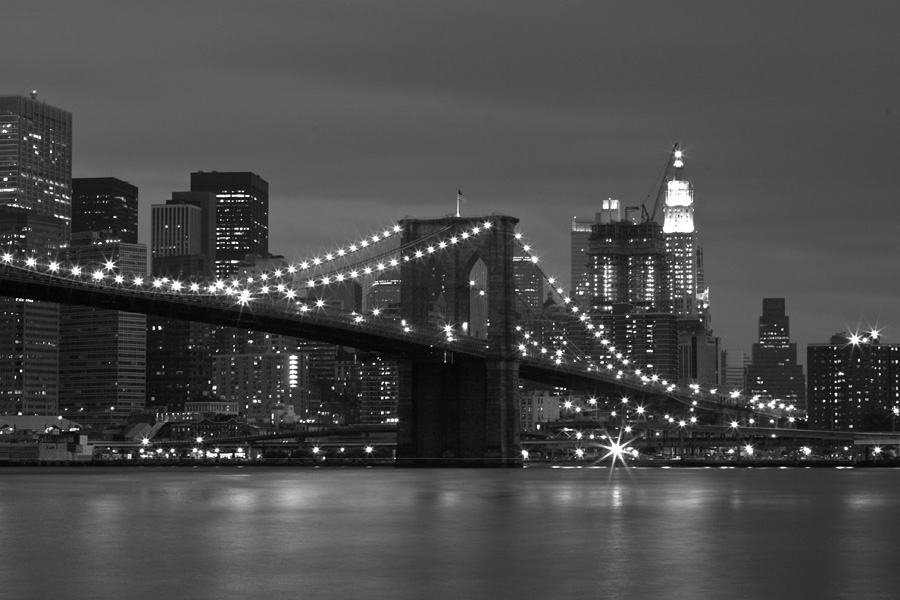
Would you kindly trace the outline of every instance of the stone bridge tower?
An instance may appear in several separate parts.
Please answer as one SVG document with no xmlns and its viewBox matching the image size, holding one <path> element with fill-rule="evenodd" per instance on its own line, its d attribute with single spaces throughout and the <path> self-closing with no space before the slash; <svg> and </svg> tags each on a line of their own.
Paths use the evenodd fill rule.
<svg viewBox="0 0 900 600">
<path fill-rule="evenodd" d="M 516 295 L 513 260 L 516 247 L 515 230 L 518 219 L 509 216 L 493 215 L 489 217 L 452 217 L 402 220 L 404 246 L 438 234 L 442 240 L 479 226 L 480 233 L 420 259 L 403 264 L 401 268 L 401 316 L 413 327 L 438 328 L 449 325 L 456 335 L 468 335 L 483 340 L 488 351 L 484 359 L 440 350 L 429 356 L 406 357 L 400 361 L 399 416 L 397 447 L 398 465 L 431 465 L 516 466 L 521 464 L 520 446 L 519 361 L 516 351 Z M 484 223 L 490 221 L 491 227 L 484 231 Z"/>
</svg>

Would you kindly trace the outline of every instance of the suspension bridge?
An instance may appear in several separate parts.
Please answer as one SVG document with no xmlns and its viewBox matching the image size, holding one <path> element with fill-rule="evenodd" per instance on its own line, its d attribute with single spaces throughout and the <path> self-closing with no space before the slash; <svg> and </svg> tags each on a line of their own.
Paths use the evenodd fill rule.
<svg viewBox="0 0 900 600">
<path fill-rule="evenodd" d="M 768 418 L 790 420 L 803 416 L 795 407 L 700 382 L 676 383 L 641 365 L 603 336 L 603 331 L 555 281 L 541 272 L 546 286 L 584 331 L 578 341 L 558 335 L 548 338 L 527 329 L 533 320 L 516 289 L 514 259 L 538 262 L 517 228 L 517 218 L 497 214 L 481 217 L 404 218 L 388 228 L 334 250 L 269 271 L 225 280 L 196 280 L 122 272 L 114 262 L 85 265 L 59 258 L 9 249 L 0 255 L 0 295 L 118 310 L 255 330 L 384 353 L 398 361 L 399 389 L 397 461 L 424 464 L 470 461 L 483 465 L 513 466 L 521 462 L 519 378 L 580 391 L 595 397 L 633 398 L 643 417 L 654 414 L 661 423 L 695 423 L 700 415 L 721 423 Z M 336 308 L 326 300 L 326 290 L 352 282 L 365 282 L 392 272 L 400 282 L 400 311 L 374 306 L 364 312 Z"/>
</svg>

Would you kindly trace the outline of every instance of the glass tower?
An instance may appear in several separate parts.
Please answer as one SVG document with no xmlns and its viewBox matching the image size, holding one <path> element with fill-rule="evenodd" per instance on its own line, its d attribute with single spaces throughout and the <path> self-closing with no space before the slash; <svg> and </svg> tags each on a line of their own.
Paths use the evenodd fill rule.
<svg viewBox="0 0 900 600">
<path fill-rule="evenodd" d="M 27 209 L 39 215 L 61 220 L 65 239 L 69 237 L 71 221 L 72 183 L 72 113 L 38 100 L 35 92 L 28 96 L 0 96 L 0 205 Z"/>
<path fill-rule="evenodd" d="M 252 254 L 263 256 L 268 255 L 268 183 L 256 174 L 248 172 L 191 172 L 191 192 L 213 192 L 216 197 L 216 229 L 215 242 L 216 276 L 226 278 L 237 274 L 246 256 Z"/>
<path fill-rule="evenodd" d="M 72 113 L 38 100 L 35 92 L 28 96 L 0 96 L 0 245 L 4 250 L 54 256 L 68 245 L 71 231 Z M 0 297 L 0 356 L 4 357 L 0 370 L 0 412 L 28 415 L 56 415 L 58 410 L 59 374 L 59 304 Z"/>
</svg>

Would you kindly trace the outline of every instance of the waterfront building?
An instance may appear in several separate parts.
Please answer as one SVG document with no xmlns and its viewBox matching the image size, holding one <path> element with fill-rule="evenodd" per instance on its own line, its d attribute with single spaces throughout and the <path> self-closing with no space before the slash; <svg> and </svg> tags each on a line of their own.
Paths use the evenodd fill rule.
<svg viewBox="0 0 900 600">
<path fill-rule="evenodd" d="M 864 334 L 835 334 L 828 343 L 811 344 L 807 345 L 807 410 L 810 429 L 841 431 L 893 431 L 897 425 L 894 411 L 900 397 L 900 345 L 881 344 L 878 331 L 871 331 Z"/>
<path fill-rule="evenodd" d="M 363 424 L 396 424 L 398 420 L 399 385 L 398 361 L 386 358 L 378 353 L 361 353 L 356 356 L 356 376 L 358 380 L 359 422 Z"/>
<path fill-rule="evenodd" d="M 785 298 L 764 298 L 762 314 L 758 321 L 758 342 L 753 344 L 750 364 L 746 367 L 745 390 L 747 394 L 758 395 L 762 398 L 779 400 L 803 410 L 806 405 L 806 383 L 802 366 L 797 363 L 797 349 L 795 343 L 790 342 L 790 327 L 789 318 L 785 312 Z"/>
<path fill-rule="evenodd" d="M 560 396 L 548 390 L 534 390 L 520 394 L 522 425 L 522 431 L 537 432 L 546 432 L 548 424 L 559 421 L 561 400 Z"/>
<path fill-rule="evenodd" d="M 110 232 L 105 237 L 108 242 L 138 243 L 138 187 L 114 177 L 99 177 L 97 178 L 72 178 L 72 229 L 73 235 L 78 232 Z"/>
<path fill-rule="evenodd" d="M 191 192 L 211 192 L 216 196 L 215 239 L 216 276 L 226 278 L 237 274 L 241 263 L 247 255 L 267 256 L 268 252 L 268 183 L 256 174 L 249 172 L 191 172 Z"/>
</svg>

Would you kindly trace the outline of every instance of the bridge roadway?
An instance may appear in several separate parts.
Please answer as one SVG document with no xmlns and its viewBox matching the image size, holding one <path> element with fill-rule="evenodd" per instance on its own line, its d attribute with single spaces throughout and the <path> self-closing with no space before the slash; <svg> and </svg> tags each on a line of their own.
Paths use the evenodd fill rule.
<svg viewBox="0 0 900 600">
<path fill-rule="evenodd" d="M 124 283 L 109 283 L 109 274 L 99 280 L 86 271 L 80 276 L 54 274 L 26 266 L 23 259 L 2 260 L 0 264 L 0 295 L 130 312 L 273 333 L 403 357 L 414 357 L 419 360 L 429 357 L 436 361 L 482 360 L 489 355 L 487 340 L 455 334 L 451 338 L 442 330 L 418 331 L 390 321 L 368 318 L 327 307 L 311 307 L 305 297 L 298 300 L 278 299 L 274 293 L 242 302 L 236 293 L 176 292 L 165 287 L 138 287 Z M 692 393 L 661 381 L 651 380 L 617 368 L 587 368 L 581 365 L 530 355 L 523 357 L 517 354 L 502 359 L 519 362 L 519 376 L 524 379 L 597 394 L 624 392 L 665 399 L 672 405 L 739 415 L 751 411 L 744 402 L 726 394 Z M 762 411 L 757 407 L 754 412 L 782 417 L 782 410 Z"/>
</svg>

